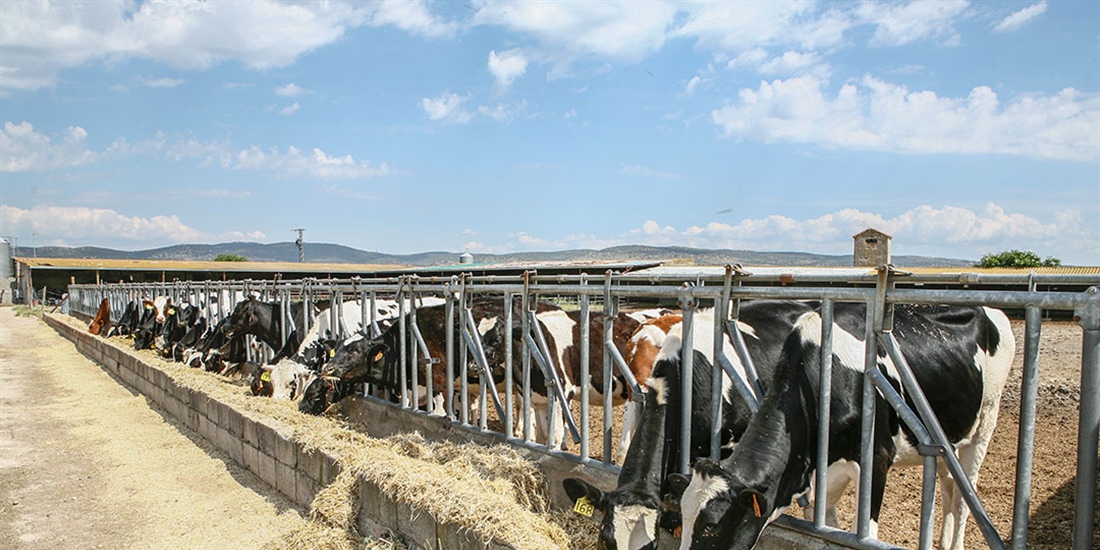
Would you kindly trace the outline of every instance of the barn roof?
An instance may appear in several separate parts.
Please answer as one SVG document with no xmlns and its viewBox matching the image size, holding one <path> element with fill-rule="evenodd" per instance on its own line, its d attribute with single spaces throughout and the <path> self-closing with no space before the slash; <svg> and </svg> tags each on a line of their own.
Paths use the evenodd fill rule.
<svg viewBox="0 0 1100 550">
<path fill-rule="evenodd" d="M 35 269 L 83 270 L 98 269 L 104 270 L 177 271 L 248 272 L 310 272 L 353 273 L 402 270 L 411 268 L 399 265 L 385 264 L 310 263 L 288 262 L 258 262 L 254 261 L 238 262 L 216 261 L 203 261 L 104 259 L 32 258 L 19 257 L 15 260 Z"/>
</svg>

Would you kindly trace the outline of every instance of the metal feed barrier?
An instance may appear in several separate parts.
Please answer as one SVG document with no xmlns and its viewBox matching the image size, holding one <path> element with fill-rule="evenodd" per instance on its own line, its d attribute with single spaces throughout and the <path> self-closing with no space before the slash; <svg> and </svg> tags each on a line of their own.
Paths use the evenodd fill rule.
<svg viewBox="0 0 1100 550">
<path fill-rule="evenodd" d="M 1039 343 L 1044 312 L 1070 312 L 1083 329 L 1079 429 L 1073 546 L 1077 550 L 1092 549 L 1096 505 L 1098 438 L 1100 438 L 1100 282 L 1095 277 L 975 274 L 907 275 L 888 266 L 860 275 L 801 274 L 796 285 L 789 274 L 750 274 L 733 265 L 723 269 L 702 268 L 693 276 L 607 273 L 602 280 L 588 275 L 541 277 L 532 271 L 520 276 L 391 277 L 335 280 L 176 282 L 177 283 L 73 285 L 68 289 L 72 309 L 91 316 L 106 297 L 116 320 L 131 299 L 170 296 L 175 304 L 185 300 L 204 307 L 211 325 L 229 315 L 234 304 L 250 294 L 282 305 L 285 320 L 293 303 L 327 300 L 336 305 L 349 300 L 373 307 L 363 307 L 362 325 L 370 337 L 382 332 L 375 314 L 375 300 L 398 299 L 401 315 L 395 320 L 402 348 L 399 396 L 385 396 L 410 413 L 442 416 L 461 429 L 489 431 L 489 401 L 499 421 L 500 432 L 515 444 L 546 449 L 534 441 L 530 375 L 538 367 L 547 381 L 548 433 L 555 434 L 555 423 L 564 417 L 576 451 L 551 451 L 568 454 L 590 465 L 613 470 L 611 391 L 605 391 L 601 421 L 592 426 L 588 389 L 591 338 L 602 338 L 604 366 L 612 366 L 635 389 L 634 399 L 642 399 L 638 385 L 612 342 L 612 318 L 624 306 L 677 304 L 684 316 L 683 354 L 683 390 L 692 388 L 692 330 L 714 330 L 715 382 L 728 376 L 739 394 L 754 408 L 762 391 L 736 323 L 741 300 L 770 298 L 821 301 L 822 343 L 818 472 L 826 472 L 831 359 L 832 359 L 832 315 L 835 302 L 861 302 L 867 306 L 861 475 L 855 536 L 825 526 L 826 475 L 817 476 L 814 524 L 797 522 L 818 535 L 863 547 L 882 546 L 869 538 L 871 471 L 870 463 L 876 391 L 916 435 L 925 453 L 919 548 L 931 548 L 938 459 L 951 472 L 990 549 L 1007 548 L 961 468 L 892 334 L 892 309 L 895 304 L 980 305 L 1025 312 L 1018 457 L 1010 548 L 1025 549 L 1027 541 L 1039 362 Z M 562 381 L 556 375 L 555 358 L 547 350 L 541 331 L 535 330 L 533 305 L 541 298 L 567 302 L 580 310 L 579 418 L 574 422 Z M 432 360 L 409 302 L 426 296 L 444 297 L 447 316 L 443 411 L 438 411 L 432 399 L 416 399 L 419 385 L 433 396 L 432 377 L 418 381 L 417 370 L 405 367 Z M 504 301 L 505 328 L 518 323 L 524 343 L 520 357 L 514 357 L 511 346 L 504 345 L 504 380 L 495 381 L 469 306 L 473 297 L 490 296 Z M 877 351 L 881 345 L 895 363 L 906 393 L 912 398 L 913 410 L 876 368 Z M 723 354 L 721 335 L 729 335 L 741 363 L 747 368 L 744 380 Z M 683 415 L 679 469 L 686 472 L 689 446 L 690 414 Z M 699 306 L 715 308 L 713 327 L 696 326 L 693 313 Z M 606 312 L 604 334 L 590 335 L 589 318 L 593 310 Z M 603 460 L 594 460 L 589 445 L 591 430 L 601 430 Z M 476 410 L 471 409 L 468 367 L 478 369 Z M 1072 285 L 1089 288 L 1085 292 L 1040 291 L 1041 286 Z M 348 332 L 334 308 L 329 310 L 331 325 L 347 338 Z M 604 368 L 603 388 L 612 388 L 612 367 Z M 521 319 L 514 319 L 512 305 L 514 299 L 523 305 Z M 711 458 L 718 458 L 717 424 L 712 439 Z M 519 360 L 521 381 L 513 380 L 512 362 Z M 713 418 L 721 417 L 721 399 L 714 398 Z M 685 411 L 691 408 L 691 391 L 683 391 Z M 294 326 L 284 322 L 283 340 Z M 272 355 L 264 349 L 260 361 Z"/>
</svg>

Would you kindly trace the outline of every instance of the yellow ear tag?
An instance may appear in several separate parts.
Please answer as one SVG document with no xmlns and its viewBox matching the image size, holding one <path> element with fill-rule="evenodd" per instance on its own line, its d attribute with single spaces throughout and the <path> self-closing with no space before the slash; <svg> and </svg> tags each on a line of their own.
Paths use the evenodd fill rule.
<svg viewBox="0 0 1100 550">
<path fill-rule="evenodd" d="M 753 510 L 755 517 L 759 518 L 762 517 L 762 513 L 758 498 L 756 494 L 753 494 L 752 497 Z"/>
<path fill-rule="evenodd" d="M 335 355 L 335 350 L 333 349 L 331 350 L 329 350 L 329 354 L 328 354 L 330 358 L 334 357 Z"/>
<path fill-rule="evenodd" d="M 595 508 L 587 496 L 583 496 L 577 500 L 573 509 L 578 514 L 588 517 L 592 517 Z"/>
<path fill-rule="evenodd" d="M 383 352 L 379 351 L 376 355 L 373 360 L 375 361 L 379 361 L 383 358 L 384 354 Z"/>
<path fill-rule="evenodd" d="M 153 309 L 153 305 L 147 304 L 143 307 L 145 307 L 145 309 L 149 310 Z"/>
<path fill-rule="evenodd" d="M 174 315 L 175 313 L 175 308 L 170 308 L 167 310 L 167 314 L 170 315 Z"/>
<path fill-rule="evenodd" d="M 270 371 L 266 371 L 261 374 L 260 379 L 262 381 L 266 382 L 270 382 L 271 380 L 271 375 Z"/>
</svg>

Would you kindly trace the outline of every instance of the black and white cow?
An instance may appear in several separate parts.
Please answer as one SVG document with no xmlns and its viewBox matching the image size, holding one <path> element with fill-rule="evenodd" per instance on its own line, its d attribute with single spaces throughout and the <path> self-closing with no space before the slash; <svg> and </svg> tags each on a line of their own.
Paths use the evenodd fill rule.
<svg viewBox="0 0 1100 550">
<path fill-rule="evenodd" d="M 141 306 L 140 302 L 131 299 L 127 304 L 117 323 L 112 324 L 104 334 L 108 338 L 116 336 L 131 336 L 140 318 Z"/>
<path fill-rule="evenodd" d="M 149 349 L 153 347 L 156 337 L 159 333 L 165 321 L 164 313 L 171 304 L 171 298 L 160 296 L 150 300 L 142 300 L 142 309 L 139 320 L 134 330 L 134 347 L 138 350 Z"/>
<path fill-rule="evenodd" d="M 669 407 L 664 422 L 657 423 L 653 418 L 640 417 L 634 438 L 624 458 L 616 490 L 604 492 L 579 478 L 565 479 L 565 490 L 574 501 L 586 495 L 603 514 L 600 542 L 603 548 L 611 550 L 635 550 L 655 548 L 659 521 L 672 530 L 679 521 L 673 512 L 661 520 L 659 506 L 667 497 L 669 491 L 664 481 L 679 462 L 682 409 L 681 380 L 681 350 L 683 346 L 683 322 L 670 318 L 664 320 L 672 326 L 658 326 L 663 344 L 657 354 L 648 386 L 662 390 Z M 745 338 L 746 347 L 762 379 L 767 379 L 780 355 L 785 339 L 801 316 L 813 310 L 813 304 L 794 301 L 754 300 L 741 304 L 738 327 Z M 693 353 L 693 381 L 689 459 L 709 455 L 711 445 L 714 331 L 714 310 L 696 311 L 692 333 Z M 743 433 L 752 413 L 728 379 L 723 377 L 723 412 L 722 425 L 723 444 Z M 745 370 L 727 335 L 723 343 L 723 354 L 744 379 Z M 655 486 L 638 477 L 660 467 L 662 483 Z M 658 453 L 649 446 L 660 446 Z"/>
<path fill-rule="evenodd" d="M 754 546 L 765 526 L 779 516 L 798 496 L 808 493 L 814 468 L 818 428 L 816 420 L 822 321 L 819 313 L 804 314 L 787 340 L 763 402 L 729 457 L 717 463 L 702 458 L 693 465 L 691 479 L 673 475 L 673 483 L 683 489 L 681 504 L 684 526 L 681 549 L 746 549 Z M 1015 343 L 1008 320 L 1000 310 L 976 307 L 897 305 L 895 311 L 893 334 L 949 439 L 956 445 L 962 467 L 974 484 L 995 427 L 1000 396 L 1013 360 Z M 834 332 L 829 457 L 830 464 L 858 464 L 863 375 L 865 308 L 862 304 L 836 304 Z M 913 436 L 879 395 L 877 401 L 871 500 L 872 535 L 875 535 L 889 467 L 920 462 Z M 940 545 L 946 549 L 961 550 L 968 511 L 959 492 L 941 467 L 943 517 Z M 880 351 L 877 365 L 896 387 L 900 387 L 894 363 Z"/>
</svg>

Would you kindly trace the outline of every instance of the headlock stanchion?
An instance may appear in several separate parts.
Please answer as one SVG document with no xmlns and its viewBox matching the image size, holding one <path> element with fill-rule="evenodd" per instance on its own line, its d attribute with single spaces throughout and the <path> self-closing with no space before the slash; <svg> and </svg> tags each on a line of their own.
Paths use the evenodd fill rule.
<svg viewBox="0 0 1100 550">
<path fill-rule="evenodd" d="M 713 331 L 714 348 L 700 351 L 714 355 L 711 418 L 722 419 L 724 376 L 753 411 L 759 405 L 763 386 L 739 328 L 741 302 L 761 299 L 812 300 L 821 319 L 818 401 L 816 408 L 819 426 L 815 463 L 813 524 L 802 524 L 826 537 L 838 532 L 825 526 L 835 303 L 866 303 L 864 331 L 862 456 L 856 518 L 856 536 L 866 538 L 870 531 L 870 495 L 875 403 L 879 395 L 916 437 L 924 466 L 919 548 L 931 548 L 937 466 L 950 472 L 989 548 L 1005 547 L 921 390 L 892 330 L 893 304 L 985 306 L 1025 312 L 1019 434 L 1011 540 L 1012 549 L 1026 548 L 1034 455 L 1040 336 L 1045 312 L 1071 313 L 1082 329 L 1081 388 L 1073 538 L 1074 550 L 1090 549 L 1094 540 L 1100 405 L 1100 280 L 1093 276 L 1068 275 L 906 274 L 885 266 L 874 271 L 834 275 L 823 271 L 792 275 L 760 268 L 751 273 L 731 265 L 720 271 L 701 267 L 698 274 L 605 273 L 601 285 L 590 285 L 587 275 L 539 278 L 533 270 L 517 276 L 359 277 L 343 280 L 220 281 L 70 285 L 69 298 L 73 312 L 92 317 L 105 299 L 113 322 L 135 301 L 169 297 L 176 306 L 188 301 L 202 312 L 211 330 L 230 315 L 240 301 L 253 298 L 273 304 L 281 325 L 278 336 L 285 343 L 296 330 L 303 338 L 315 322 L 315 306 L 327 302 L 333 340 L 352 336 L 341 306 L 360 305 L 363 336 L 379 337 L 388 325 L 395 328 L 400 348 L 399 385 L 392 397 L 410 414 L 431 414 L 461 429 L 488 431 L 487 402 L 491 400 L 509 442 L 531 448 L 558 448 L 554 436 L 563 421 L 580 448 L 573 451 L 581 463 L 614 472 L 611 408 L 616 378 L 624 380 L 634 400 L 641 401 L 645 382 L 636 379 L 616 345 L 614 330 L 619 309 L 646 304 L 679 305 L 681 315 L 681 379 L 682 405 L 677 472 L 689 467 L 695 330 Z M 577 392 L 580 426 L 575 423 L 557 355 L 551 353 L 538 314 L 540 299 L 577 304 L 579 371 Z M 433 359 L 425 325 L 416 309 L 426 295 L 443 299 L 444 356 Z M 498 350 L 480 333 L 473 300 L 502 300 L 503 326 Z M 592 374 L 589 341 L 602 342 L 603 415 L 590 415 Z M 546 392 L 549 411 L 548 441 L 534 441 L 531 391 Z M 902 389 L 898 392 L 878 368 L 880 348 L 898 371 Z M 479 423 L 470 424 L 469 382 L 479 383 Z M 696 309 L 703 304 L 713 308 L 713 326 L 696 326 Z M 602 458 L 590 459 L 589 434 L 602 434 Z M 710 456 L 719 457 L 720 422 L 712 422 Z M 532 388 L 531 363 L 544 374 L 546 388 Z M 603 334 L 591 334 L 591 320 L 602 314 Z M 395 315 L 379 317 L 379 303 L 393 304 Z M 1086 292 L 1047 291 L 1069 285 L 1086 288 Z M 433 373 L 445 373 L 445 387 L 438 387 Z M 262 361 L 281 349 L 265 350 Z M 442 391 L 442 412 L 434 398 Z"/>
</svg>

